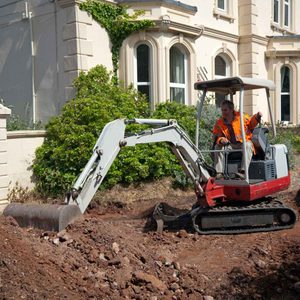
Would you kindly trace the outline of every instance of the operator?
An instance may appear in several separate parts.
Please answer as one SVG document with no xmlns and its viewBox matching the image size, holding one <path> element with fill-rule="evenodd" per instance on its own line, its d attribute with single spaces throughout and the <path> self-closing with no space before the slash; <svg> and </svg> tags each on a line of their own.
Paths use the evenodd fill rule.
<svg viewBox="0 0 300 300">
<path fill-rule="evenodd" d="M 242 134 L 240 126 L 240 113 L 234 110 L 234 103 L 228 100 L 224 100 L 221 104 L 221 108 L 222 116 L 215 124 L 213 130 L 214 142 L 216 143 L 215 150 L 223 150 L 226 145 L 228 150 L 235 149 L 242 149 Z M 251 117 L 245 113 L 244 117 L 244 122 L 246 145 L 246 150 L 247 162 L 246 169 L 244 169 L 244 157 L 243 155 L 241 167 L 236 175 L 241 179 L 245 179 L 245 172 L 248 171 L 249 165 L 251 161 L 252 156 L 255 150 L 253 145 L 251 141 L 252 135 L 253 130 L 261 120 L 262 114 L 263 113 L 259 112 Z M 216 178 L 219 179 L 223 177 L 224 169 L 224 152 L 215 152 L 214 159 L 215 167 L 217 174 Z"/>
</svg>

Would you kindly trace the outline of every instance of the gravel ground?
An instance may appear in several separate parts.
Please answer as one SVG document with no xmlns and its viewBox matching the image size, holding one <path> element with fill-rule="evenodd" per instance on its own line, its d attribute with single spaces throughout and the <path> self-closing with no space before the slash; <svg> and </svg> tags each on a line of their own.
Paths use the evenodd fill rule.
<svg viewBox="0 0 300 300">
<path fill-rule="evenodd" d="M 165 232 L 161 234 L 151 231 L 145 233 L 146 216 L 153 204 L 163 200 L 172 205 L 190 205 L 194 198 L 191 190 L 185 192 L 172 190 L 166 183 L 161 183 L 124 189 L 118 187 L 111 191 L 99 194 L 96 198 L 106 199 L 101 206 L 94 203 L 82 219 L 77 221 L 59 234 L 32 229 L 20 228 L 13 218 L 0 216 L 0 299 L 187 299 L 300 299 L 300 225 L 298 221 L 293 229 L 274 232 L 236 235 L 220 235 L 202 236 L 181 230 L 177 232 Z M 298 157 L 296 167 L 292 172 L 293 179 L 291 187 L 278 195 L 279 199 L 299 212 L 298 204 L 300 200 L 300 165 Z"/>
</svg>

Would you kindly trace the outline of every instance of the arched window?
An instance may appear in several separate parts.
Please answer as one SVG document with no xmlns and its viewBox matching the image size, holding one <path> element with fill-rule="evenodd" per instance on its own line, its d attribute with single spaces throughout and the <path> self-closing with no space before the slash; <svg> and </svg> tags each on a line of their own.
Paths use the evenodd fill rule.
<svg viewBox="0 0 300 300">
<path fill-rule="evenodd" d="M 146 95 L 149 101 L 151 101 L 151 84 L 150 63 L 150 49 L 148 45 L 144 44 L 140 44 L 136 49 L 136 59 L 137 63 L 136 78 L 136 86 L 138 91 Z"/>
<path fill-rule="evenodd" d="M 184 104 L 185 103 L 186 95 L 186 61 L 186 57 L 184 53 L 177 47 L 176 46 L 172 46 L 170 50 L 170 100 L 173 101 Z"/>
<path fill-rule="evenodd" d="M 215 68 L 215 77 L 216 79 L 219 78 L 230 76 L 231 71 L 230 69 L 230 65 L 226 59 L 222 56 L 221 55 L 217 55 L 215 58 L 214 64 Z M 222 101 L 226 99 L 226 96 L 222 94 L 216 93 L 215 94 L 215 105 L 219 107 Z"/>
<path fill-rule="evenodd" d="M 215 57 L 215 76 L 217 77 L 221 77 L 226 76 L 227 66 L 226 61 L 219 55 Z"/>
<path fill-rule="evenodd" d="M 281 69 L 281 92 L 280 96 L 281 102 L 281 121 L 290 121 L 291 119 L 291 105 L 290 100 L 291 98 L 290 91 L 291 85 L 290 87 L 291 78 L 290 74 L 290 70 L 287 66 L 283 66 Z"/>
</svg>

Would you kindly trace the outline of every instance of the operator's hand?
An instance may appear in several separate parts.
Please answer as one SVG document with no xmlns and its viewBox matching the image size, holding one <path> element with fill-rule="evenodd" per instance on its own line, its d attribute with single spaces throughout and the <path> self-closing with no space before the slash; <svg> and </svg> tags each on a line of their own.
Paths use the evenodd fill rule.
<svg viewBox="0 0 300 300">
<path fill-rule="evenodd" d="M 223 145 L 228 145 L 230 143 L 228 139 L 224 137 L 222 137 L 219 141 L 220 144 Z"/>
<path fill-rule="evenodd" d="M 256 118 L 259 123 L 261 122 L 261 119 L 263 115 L 260 111 L 256 114 Z"/>
</svg>

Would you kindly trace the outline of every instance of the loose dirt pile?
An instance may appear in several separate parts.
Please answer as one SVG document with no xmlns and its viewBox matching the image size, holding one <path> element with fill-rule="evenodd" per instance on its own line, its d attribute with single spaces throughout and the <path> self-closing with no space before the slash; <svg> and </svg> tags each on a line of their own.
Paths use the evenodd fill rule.
<svg viewBox="0 0 300 300">
<path fill-rule="evenodd" d="M 11 218 L 0 217 L 0 299 L 175 299 L 300 299 L 300 223 L 290 230 L 265 233 L 220 236 L 202 236 L 184 231 L 158 233 L 144 231 L 148 209 L 162 198 L 172 205 L 192 205 L 193 199 L 191 191 L 185 193 L 163 188 L 152 184 L 153 195 L 145 194 L 141 191 L 127 189 L 128 199 L 133 200 L 126 204 L 126 192 L 118 191 L 107 193 L 113 202 L 104 206 L 95 205 L 84 215 L 84 219 L 77 221 L 59 234 L 30 229 L 23 229 Z M 293 184 L 289 190 L 280 194 L 279 198 L 287 205 L 298 211 L 297 201 L 300 202 L 299 166 L 293 173 Z"/>
</svg>

